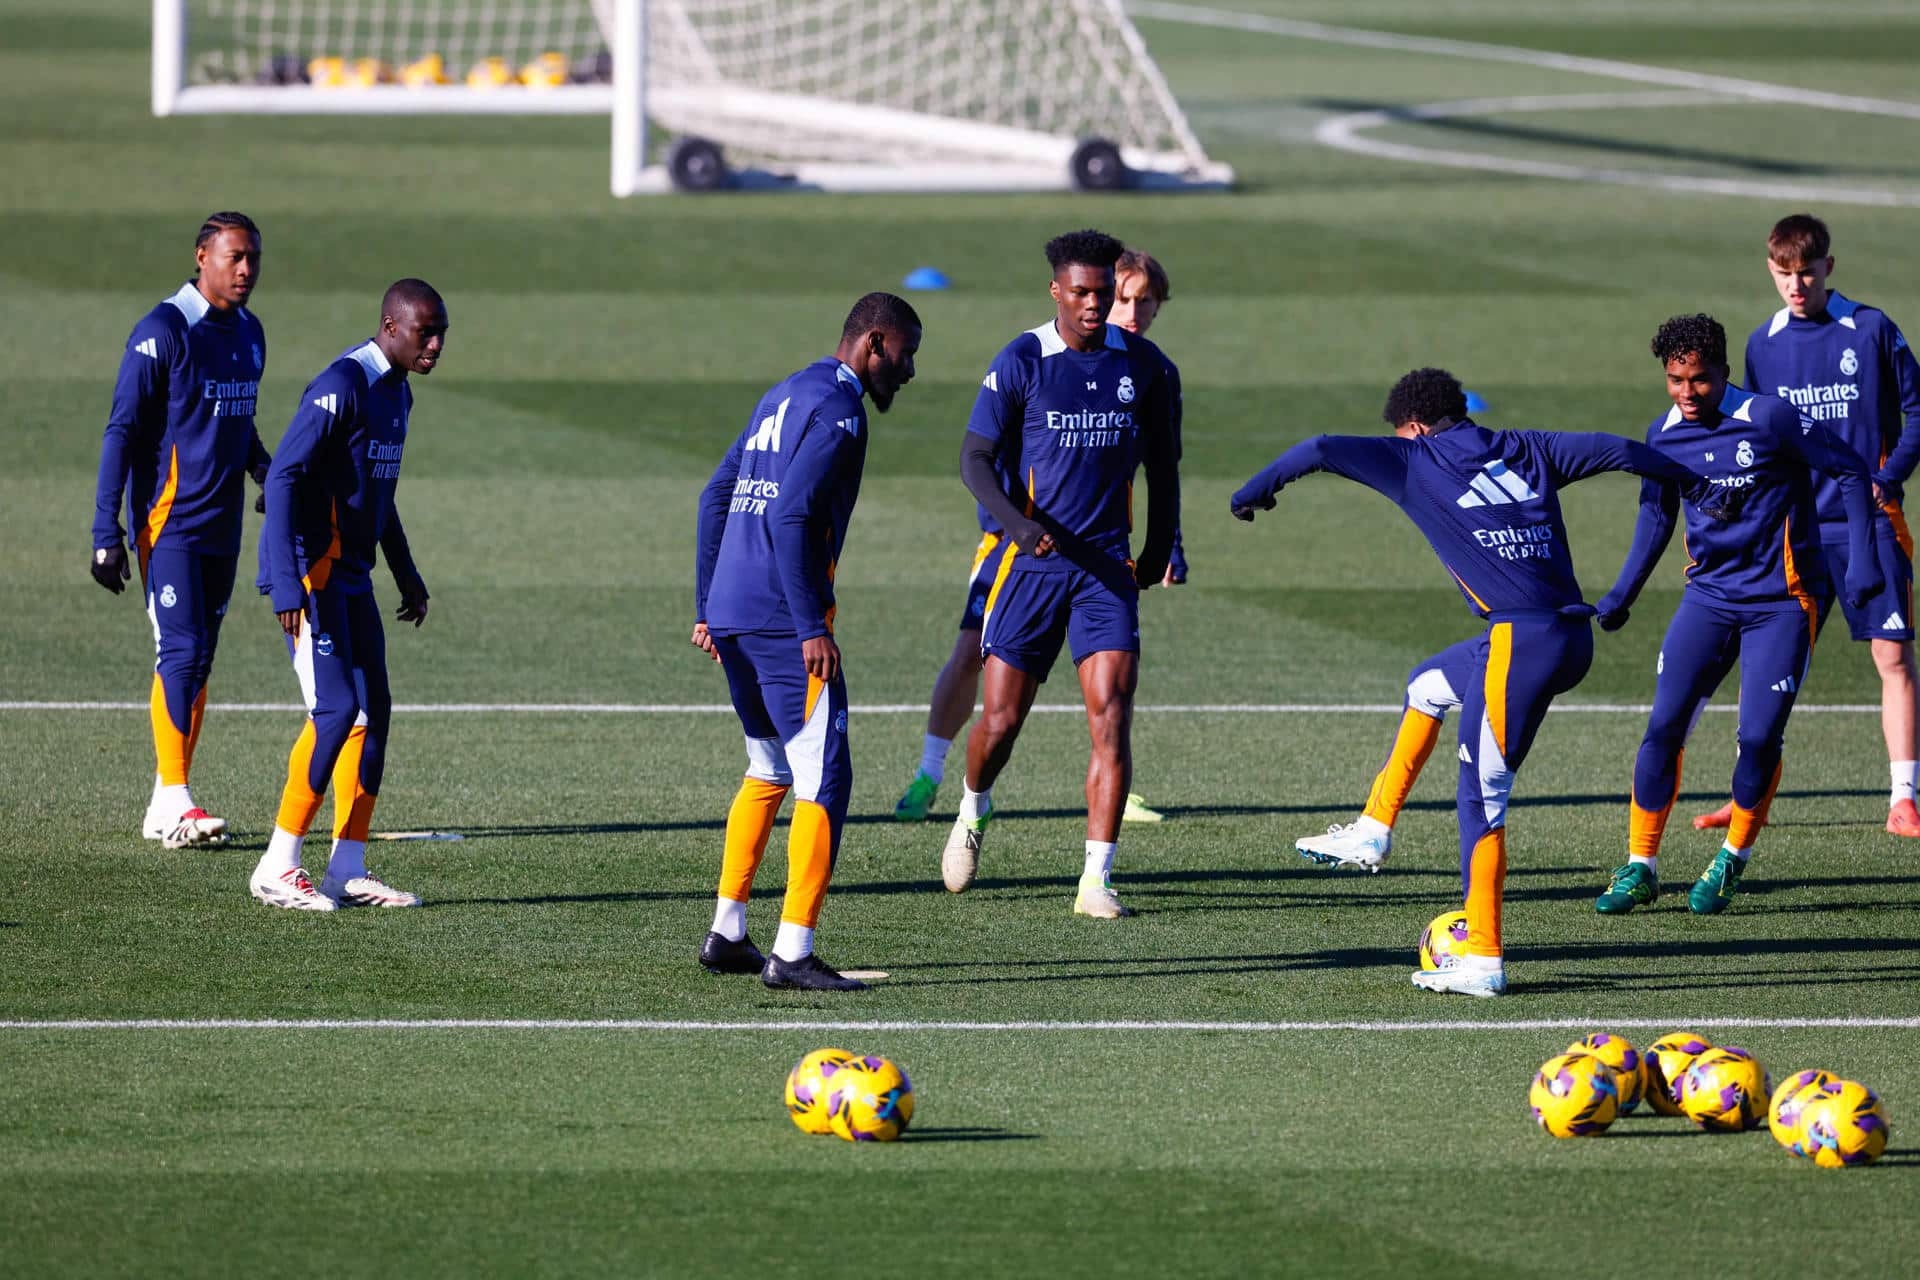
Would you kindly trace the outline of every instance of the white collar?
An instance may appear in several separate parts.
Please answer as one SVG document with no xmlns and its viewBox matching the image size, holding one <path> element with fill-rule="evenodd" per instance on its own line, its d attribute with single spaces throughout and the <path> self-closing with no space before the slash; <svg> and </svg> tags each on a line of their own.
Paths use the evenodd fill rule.
<svg viewBox="0 0 1920 1280">
<path fill-rule="evenodd" d="M 864 385 L 857 373 L 844 361 L 839 361 L 836 373 L 837 379 L 851 384 L 854 388 L 857 396 L 864 396 Z"/>
<path fill-rule="evenodd" d="M 1050 320 L 1042 325 L 1028 331 L 1039 342 L 1042 358 L 1059 354 L 1070 349 L 1057 330 L 1056 321 Z M 1110 323 L 1103 325 L 1104 347 L 1111 349 L 1126 350 L 1126 339 L 1117 326 Z"/>
<path fill-rule="evenodd" d="M 375 341 L 370 340 L 364 344 L 348 353 L 349 357 L 361 365 L 367 376 L 369 385 L 377 382 L 391 371 L 392 367 L 391 363 Z"/>
<path fill-rule="evenodd" d="M 189 281 L 166 301 L 180 311 L 184 317 L 189 328 L 202 321 L 211 309 L 211 305 L 193 281 Z"/>
</svg>

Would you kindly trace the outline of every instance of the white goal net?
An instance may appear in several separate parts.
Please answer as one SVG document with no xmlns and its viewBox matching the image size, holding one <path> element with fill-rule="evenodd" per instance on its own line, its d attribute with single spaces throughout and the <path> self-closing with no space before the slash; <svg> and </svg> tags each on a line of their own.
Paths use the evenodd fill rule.
<svg viewBox="0 0 1920 1280">
<path fill-rule="evenodd" d="M 715 186 L 729 174 L 761 173 L 843 187 L 960 189 L 1027 186 L 1225 183 L 1232 173 L 1208 158 L 1119 0 L 925 0 L 876 10 L 870 0 L 155 0 L 154 111 L 608 113 L 615 117 L 614 185 L 618 193 L 666 185 Z M 667 170 L 648 168 L 647 126 L 671 135 Z"/>
</svg>

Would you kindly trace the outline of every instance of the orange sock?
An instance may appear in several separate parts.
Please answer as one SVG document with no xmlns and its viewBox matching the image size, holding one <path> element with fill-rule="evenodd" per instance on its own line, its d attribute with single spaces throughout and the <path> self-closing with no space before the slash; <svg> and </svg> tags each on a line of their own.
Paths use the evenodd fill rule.
<svg viewBox="0 0 1920 1280">
<path fill-rule="evenodd" d="M 360 772 L 366 733 L 365 726 L 356 726 L 351 729 L 331 775 L 331 784 L 334 801 L 334 838 L 364 842 L 368 839 L 372 813 L 378 797 L 363 788 Z"/>
<path fill-rule="evenodd" d="M 168 707 L 163 683 L 157 671 L 153 678 L 150 694 L 150 717 L 156 754 L 157 770 L 162 786 L 187 786 L 191 751 L 189 734 L 173 723 Z"/>
<path fill-rule="evenodd" d="M 196 698 L 191 710 L 189 727 L 186 737 L 185 762 L 190 773 L 202 726 L 207 699 L 207 688 L 203 686 Z"/>
<path fill-rule="evenodd" d="M 1388 759 L 1375 777 L 1363 814 L 1391 828 L 1436 744 L 1442 725 L 1441 720 L 1409 707 L 1405 711 Z"/>
<path fill-rule="evenodd" d="M 308 778 L 316 737 L 315 726 L 310 718 L 304 726 L 290 753 L 287 779 L 276 819 L 276 827 L 293 834 L 304 836 L 310 830 L 323 798 L 311 789 Z"/>
<path fill-rule="evenodd" d="M 1498 957 L 1502 955 L 1501 927 L 1506 856 L 1504 827 L 1491 830 L 1479 838 L 1472 850 L 1469 871 L 1469 888 L 1466 905 L 1469 932 L 1468 953 L 1475 956 Z"/>
<path fill-rule="evenodd" d="M 831 875 L 833 842 L 830 816 L 822 806 L 812 801 L 799 801 L 791 821 L 788 846 L 789 862 L 788 883 L 781 916 L 782 924 L 794 924 L 810 929 L 815 928 Z"/>
<path fill-rule="evenodd" d="M 1752 811 L 1744 809 L 1736 802 L 1732 805 L 1732 815 L 1725 842 L 1728 847 L 1745 851 L 1753 847 L 1760 829 L 1766 825 L 1772 800 L 1777 790 L 1781 775 L 1781 767 L 1777 764 L 1766 790 Z"/>
<path fill-rule="evenodd" d="M 764 854 L 775 818 L 790 787 L 747 776 L 743 781 L 728 813 L 722 871 L 718 892 L 719 897 L 743 903 L 748 900 L 753 880 Z"/>
<path fill-rule="evenodd" d="M 1664 807 L 1657 811 L 1642 808 L 1638 802 L 1637 797 L 1630 799 L 1629 854 L 1633 856 L 1658 857 L 1666 825 L 1679 792 L 1684 758 L 1683 751 L 1676 759 L 1673 791 Z"/>
</svg>

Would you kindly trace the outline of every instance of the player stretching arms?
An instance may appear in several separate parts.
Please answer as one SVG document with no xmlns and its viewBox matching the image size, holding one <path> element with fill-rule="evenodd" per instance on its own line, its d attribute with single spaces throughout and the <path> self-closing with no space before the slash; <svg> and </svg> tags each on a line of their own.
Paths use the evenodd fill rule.
<svg viewBox="0 0 1920 1280">
<path fill-rule="evenodd" d="M 391 708 L 383 630 L 370 579 L 376 545 L 395 581 L 401 602 L 396 616 L 419 627 L 428 613 L 428 592 L 415 568 L 394 501 L 413 399 L 409 374 L 430 375 L 443 351 L 449 316 L 440 295 L 421 279 L 402 279 L 386 290 L 377 336 L 334 359 L 306 388 L 267 477 L 267 512 L 260 545 L 260 590 L 269 596 L 285 636 L 309 716 L 292 750 L 275 828 L 249 882 L 252 895 L 269 906 L 317 911 L 363 906 L 418 907 L 418 896 L 388 886 L 365 869 L 365 844 L 383 773 Z M 317 891 L 301 866 L 301 848 L 332 777 L 335 835 L 327 871 Z"/>
<path fill-rule="evenodd" d="M 92 536 L 91 573 L 100 584 L 118 595 L 131 575 L 120 514 L 124 492 L 157 653 L 149 708 L 158 769 L 141 833 L 171 849 L 226 842 L 227 822 L 198 807 L 189 790 L 189 772 L 200 732 L 211 665 L 236 573 L 244 496 L 243 472 L 263 480 L 269 460 L 253 422 L 266 351 L 262 325 L 245 307 L 260 275 L 261 239 L 253 221 L 238 212 L 211 214 L 195 237 L 196 277 L 141 318 L 126 343 L 102 444 Z"/>
<path fill-rule="evenodd" d="M 1462 884 L 1469 921 L 1469 953 L 1458 968 L 1412 974 L 1414 984 L 1429 990 L 1490 998 L 1506 991 L 1501 940 L 1506 811 L 1515 773 L 1523 762 L 1553 697 L 1579 684 L 1592 657 L 1591 608 L 1582 602 L 1558 502 L 1559 489 L 1602 471 L 1624 470 L 1685 489 L 1689 502 L 1707 502 L 1717 510 L 1731 502 L 1678 462 L 1635 442 L 1604 434 L 1487 430 L 1467 419 L 1464 393 L 1449 373 L 1431 367 L 1406 374 L 1388 398 L 1422 425 L 1408 438 L 1316 437 L 1293 447 L 1232 495 L 1232 514 L 1245 521 L 1274 506 L 1274 495 L 1289 482 L 1322 469 L 1369 486 L 1395 502 L 1425 535 L 1474 611 L 1489 623 L 1486 634 L 1472 643 L 1472 663 L 1461 673 L 1460 764 L 1457 795 Z"/>
<path fill-rule="evenodd" d="M 1852 544 L 1843 589 L 1855 609 L 1880 590 L 1880 569 L 1872 553 L 1873 526 L 1866 466 L 1846 446 L 1784 401 L 1730 385 L 1723 327 L 1701 314 L 1671 318 L 1657 330 L 1651 349 L 1663 366 L 1672 407 L 1648 427 L 1647 443 L 1743 496 L 1740 517 L 1720 527 L 1686 515 L 1686 587 L 1662 642 L 1652 712 L 1634 764 L 1629 817 L 1629 861 L 1616 869 L 1594 907 L 1603 914 L 1624 913 L 1658 899 L 1657 855 L 1677 790 L 1685 741 L 1699 713 L 1737 659 L 1741 672 L 1739 750 L 1732 777 L 1733 812 L 1726 843 L 1688 895 L 1694 913 L 1715 914 L 1731 903 L 1778 778 L 1785 725 L 1808 669 L 1822 610 L 1831 597 L 1827 568 L 1821 554 L 1811 471 L 1822 471 L 1837 483 Z M 1597 606 L 1602 629 L 1618 629 L 1672 536 L 1676 511 L 1671 495 L 1643 485 L 1640 515 L 1629 555 L 1618 580 Z"/>
<path fill-rule="evenodd" d="M 1008 549 L 1003 530 L 984 505 L 976 504 L 982 535 L 975 553 L 966 601 L 952 653 L 935 680 L 919 769 L 894 809 L 895 820 L 913 822 L 925 820 L 944 776 L 945 757 L 953 740 L 972 714 L 982 668 L 981 627 L 987 595 Z M 1143 337 L 1170 296 L 1170 280 L 1160 263 L 1144 251 L 1128 247 L 1116 263 L 1116 293 L 1109 323 Z M 1176 585 L 1186 582 L 1187 570 L 1180 534 L 1176 527 L 1169 565 L 1161 584 Z M 1178 370 L 1168 361 L 1176 462 L 1178 458 L 1182 405 Z M 1164 816 L 1146 805 L 1139 794 L 1128 793 L 1122 821 L 1157 822 Z"/>
<path fill-rule="evenodd" d="M 1046 245 L 1056 316 L 1008 344 L 991 363 L 971 415 L 961 454 L 961 475 L 969 490 L 1006 531 L 1011 545 L 990 589 L 983 624 L 984 709 L 969 738 L 966 780 L 960 810 L 942 853 L 943 882 L 951 892 L 962 892 L 976 877 L 980 846 L 992 814 L 990 793 L 1063 640 L 1069 641 L 1085 703 L 1092 746 L 1087 778 L 1088 821 L 1084 863 L 1074 913 L 1109 919 L 1127 915 L 1108 880 L 1131 773 L 1130 723 L 1138 670 L 1138 592 L 1164 576 L 1178 519 L 1178 478 L 1167 360 L 1152 343 L 1108 323 L 1122 244 L 1095 230 L 1058 236 Z M 1146 541 L 1137 565 L 1129 559 L 1133 476 L 1144 458 L 1152 492 Z"/>
<path fill-rule="evenodd" d="M 848 696 L 834 635 L 834 573 L 859 491 L 868 442 L 865 396 L 883 413 L 911 378 L 923 330 L 914 309 L 900 297 L 876 291 L 858 299 L 847 316 L 835 354 L 796 371 L 767 392 L 703 490 L 698 515 L 694 644 L 721 662 L 745 736 L 748 769 L 729 811 L 714 920 L 699 952 L 699 963 L 713 973 L 758 973 L 766 987 L 858 991 L 866 985 L 838 973 L 814 954 L 814 934 L 841 838 L 853 778 L 847 738 Z M 788 837 L 788 883 L 772 957 L 764 956 L 746 935 L 746 903 L 778 810 L 790 789 L 797 797 Z"/>
<path fill-rule="evenodd" d="M 1827 282 L 1834 265 L 1827 226 L 1808 214 L 1796 214 L 1778 221 L 1768 238 L 1768 268 L 1784 306 L 1749 337 L 1746 349 L 1747 385 L 1790 401 L 1803 416 L 1822 423 L 1874 470 L 1874 548 L 1883 580 L 1881 592 L 1858 608 L 1843 604 L 1851 639 L 1867 642 L 1881 679 L 1882 727 L 1890 762 L 1891 790 L 1887 832 L 1920 838 L 1920 815 L 1914 804 L 1916 769 L 1916 673 L 1912 595 L 1912 540 L 1901 506 L 1901 491 L 1920 459 L 1920 367 L 1900 330 L 1884 313 L 1831 291 Z M 1814 488 L 1823 554 L 1832 578 L 1844 578 L 1849 561 L 1845 507 L 1835 481 L 1816 474 Z M 1727 827 L 1732 803 L 1714 813 L 1694 818 L 1696 828 Z"/>
</svg>

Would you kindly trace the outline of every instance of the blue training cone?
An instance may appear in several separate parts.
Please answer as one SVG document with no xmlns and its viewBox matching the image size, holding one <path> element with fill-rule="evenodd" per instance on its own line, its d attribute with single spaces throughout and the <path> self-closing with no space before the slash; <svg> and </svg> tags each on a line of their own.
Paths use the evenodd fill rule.
<svg viewBox="0 0 1920 1280">
<path fill-rule="evenodd" d="M 950 279 L 936 267 L 922 266 L 914 269 L 905 276 L 902 283 L 904 288 L 911 290 L 933 291 L 947 289 L 950 285 Z"/>
<path fill-rule="evenodd" d="M 1471 413 L 1485 412 L 1490 406 L 1485 399 L 1471 390 L 1464 390 L 1467 411 Z"/>
</svg>

